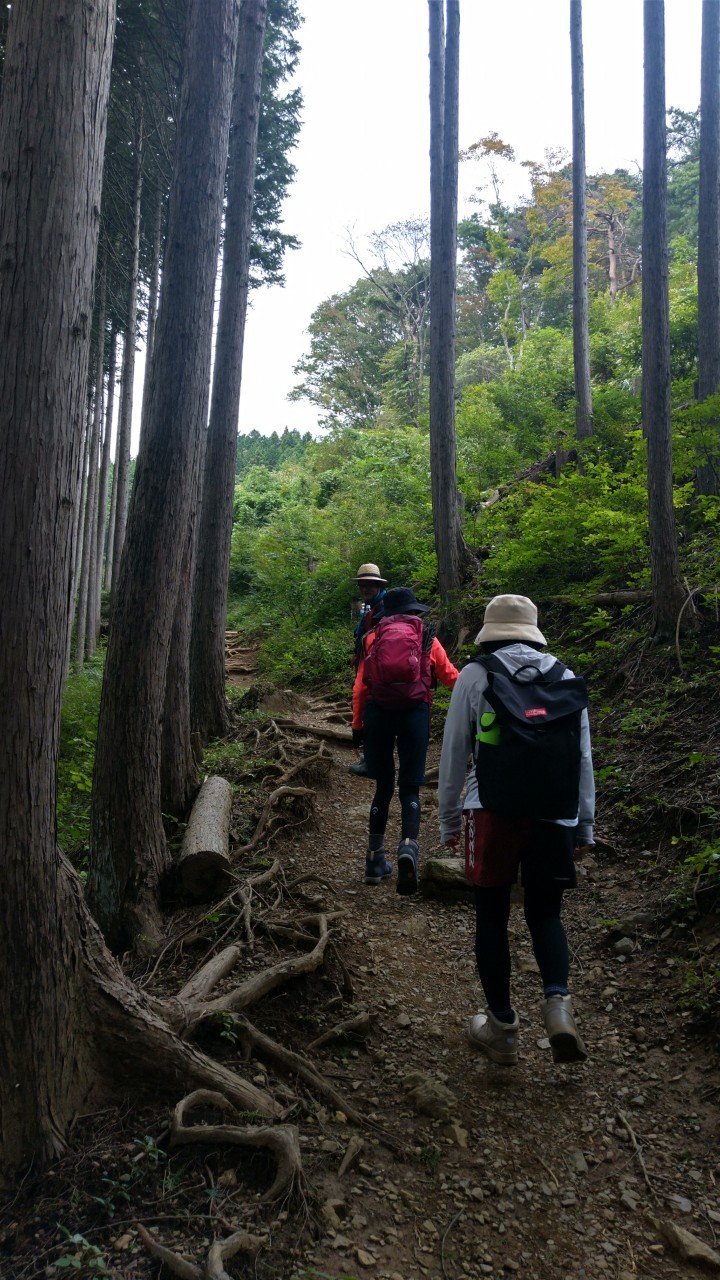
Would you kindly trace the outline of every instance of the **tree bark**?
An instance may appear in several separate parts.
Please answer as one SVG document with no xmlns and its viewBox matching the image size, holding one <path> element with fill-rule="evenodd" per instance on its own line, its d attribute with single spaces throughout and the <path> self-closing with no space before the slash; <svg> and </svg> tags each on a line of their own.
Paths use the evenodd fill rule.
<svg viewBox="0 0 720 1280">
<path fill-rule="evenodd" d="M 83 537 L 83 552 L 78 600 L 75 655 L 76 671 L 81 672 L 84 664 L 89 618 L 92 612 L 92 585 L 95 575 L 95 570 L 99 453 L 103 416 L 104 350 L 105 324 L 105 278 L 101 269 L 97 315 L 97 360 L 94 380 L 95 384 L 88 466 L 87 495 Z"/>
<path fill-rule="evenodd" d="M 91 1054 L 83 1033 L 81 975 L 73 961 L 75 936 L 67 919 L 55 827 L 56 777 L 60 710 L 70 608 L 72 539 L 87 384 L 89 341 L 115 3 L 77 5 L 76 0 L 27 0 L 11 7 L 0 104 L 0 247 L 0 586 L 0 846 L 3 863 L 3 891 L 0 897 L 0 1165 L 9 1171 L 56 1153 L 71 1118 L 84 1103 L 92 1076 Z"/>
<path fill-rule="evenodd" d="M 117 481 L 118 457 L 118 443 L 116 435 L 114 462 L 113 460 L 112 485 L 108 523 L 104 577 L 104 587 L 107 593 L 111 591 L 115 568 L 113 556 L 114 550 L 114 533 L 116 521 L 118 488 Z"/>
<path fill-rule="evenodd" d="M 163 812 L 183 820 L 199 785 L 198 765 L 200 752 L 196 754 L 191 724 L 190 683 L 190 655 L 192 612 L 192 585 L 194 580 L 197 512 L 192 510 L 187 530 L 168 660 L 162 721 L 161 762 L 161 800 Z M 197 507 L 197 491 L 200 467 L 196 464 L 193 468 L 194 507 Z"/>
<path fill-rule="evenodd" d="M 452 613 L 460 584 L 464 553 L 456 479 L 456 448 L 454 414 L 455 318 L 457 237 L 458 93 L 459 47 L 459 0 L 429 0 L 430 78 L 431 261 L 430 370 L 430 452 L 433 519 L 440 595 L 446 610 Z M 447 8 L 447 36 L 445 32 L 445 4 Z"/>
<path fill-rule="evenodd" d="M 133 236 L 129 271 L 121 391 L 114 473 L 115 520 L 113 543 L 113 570 L 117 579 L 126 533 L 129 496 L 129 478 L 136 343 L 137 305 L 140 243 L 143 151 L 143 134 L 142 113 L 138 104 L 135 134 L 135 161 L 133 199 Z"/>
<path fill-rule="evenodd" d="M 125 550 L 116 583 L 97 740 L 91 834 L 90 896 L 102 928 L 113 945 L 157 939 L 159 882 L 170 861 L 162 823 L 160 786 L 162 719 L 170 643 L 180 585 L 184 540 L 192 509 L 192 470 L 200 435 L 206 426 L 202 416 L 209 382 L 214 290 L 227 153 L 239 5 L 237 0 L 220 0 L 212 6 L 193 0 L 189 11 L 176 160 L 170 199 L 166 252 L 146 415 L 138 458 Z"/>
<path fill-rule="evenodd" d="M 667 199 L 664 0 L 644 0 L 644 121 L 642 341 L 642 423 L 647 445 L 649 544 L 655 634 L 660 638 L 669 638 L 674 632 L 675 621 L 685 595 L 680 578 L 673 502 L 667 224 L 666 213 Z"/>
<path fill-rule="evenodd" d="M 703 0 L 702 11 L 700 151 L 698 224 L 698 397 L 701 401 L 720 390 L 720 6 L 716 0 Z M 696 476 L 696 491 L 700 494 L 717 494 L 720 490 L 720 442 L 715 422 L 712 445 L 707 457 L 698 468 Z"/>
<path fill-rule="evenodd" d="M 234 495 L 238 419 L 249 280 L 250 247 L 267 0 L 244 0 L 236 69 L 229 162 L 222 277 L 213 384 L 204 473 L 193 598 L 192 635 L 190 661 L 191 721 L 203 741 L 226 734 L 229 722 L 225 693 L 225 634 Z"/>
<path fill-rule="evenodd" d="M 570 20 L 572 87 L 572 110 L 573 238 L 573 346 L 576 404 L 576 435 L 579 440 L 593 435 L 589 340 L 588 297 L 587 221 L 583 47 L 582 32 L 582 0 L 570 0 Z"/>
<path fill-rule="evenodd" d="M 108 526 L 108 515 L 107 510 L 110 454 L 114 401 L 116 358 L 116 334 L 113 327 L 110 336 L 108 382 L 102 455 L 100 469 L 98 506 L 96 536 L 96 574 L 94 586 L 94 603 L 92 632 L 89 638 L 88 653 L 91 657 L 95 650 L 100 632 L 101 608 L 101 596 L 103 576 L 103 559 L 105 552 L 106 530 Z"/>
</svg>

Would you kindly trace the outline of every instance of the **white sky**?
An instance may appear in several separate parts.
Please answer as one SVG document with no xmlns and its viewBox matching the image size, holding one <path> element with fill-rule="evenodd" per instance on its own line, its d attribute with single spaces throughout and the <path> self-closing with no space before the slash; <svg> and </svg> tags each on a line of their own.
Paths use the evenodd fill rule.
<svg viewBox="0 0 720 1280">
<path fill-rule="evenodd" d="M 352 228 L 357 243 L 392 222 L 427 215 L 429 205 L 427 0 L 298 0 L 305 21 L 298 34 L 302 50 L 296 81 L 304 91 L 303 128 L 293 157 L 298 173 L 284 207 L 285 229 L 299 237 L 303 248 L 286 256 L 286 285 L 255 292 L 248 316 L 239 430 L 280 431 L 286 426 L 316 433 L 317 411 L 309 402 L 290 403 L 285 397 L 296 381 L 292 367 L 307 348 L 307 326 L 315 307 L 332 293 L 348 289 L 361 273 L 346 251 L 347 229 Z M 546 147 L 571 147 L 569 0 L 461 0 L 460 149 L 493 131 L 513 146 L 519 159 L 543 160 Z M 640 166 L 642 158 L 642 0 L 585 0 L 583 7 L 587 170 Z M 701 0 L 666 0 L 667 105 L 692 110 L 699 104 Z M 485 177 L 477 162 L 460 165 L 460 216 L 473 210 L 467 199 Z"/>
</svg>

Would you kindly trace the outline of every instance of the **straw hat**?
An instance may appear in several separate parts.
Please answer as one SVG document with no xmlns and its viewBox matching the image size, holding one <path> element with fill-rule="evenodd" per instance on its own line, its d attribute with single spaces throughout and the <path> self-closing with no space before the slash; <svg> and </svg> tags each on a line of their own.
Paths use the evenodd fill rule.
<svg viewBox="0 0 720 1280">
<path fill-rule="evenodd" d="M 504 640 L 528 641 L 544 645 L 548 643 L 537 625 L 537 606 L 528 598 L 520 595 L 504 594 L 491 599 L 485 609 L 483 626 L 475 638 L 475 644 Z"/>
<path fill-rule="evenodd" d="M 357 582 L 377 582 L 386 586 L 387 580 L 382 577 L 378 566 L 372 563 L 365 563 L 360 566 L 356 575 Z"/>
</svg>

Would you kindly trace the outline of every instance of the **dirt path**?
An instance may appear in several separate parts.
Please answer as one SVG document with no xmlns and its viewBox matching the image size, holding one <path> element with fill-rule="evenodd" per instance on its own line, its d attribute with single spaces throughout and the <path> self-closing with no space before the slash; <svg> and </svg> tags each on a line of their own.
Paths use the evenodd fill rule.
<svg viewBox="0 0 720 1280">
<path fill-rule="evenodd" d="M 318 1050 L 315 1056 L 346 1095 L 405 1144 L 406 1158 L 394 1158 L 384 1145 L 365 1136 L 365 1147 L 342 1178 L 337 1173 L 350 1138 L 346 1118 L 321 1107 L 310 1126 L 304 1123 L 303 1153 L 311 1187 L 319 1198 L 325 1231 L 313 1246 L 294 1254 L 292 1275 L 305 1278 L 371 1276 L 391 1280 L 519 1275 L 527 1280 L 706 1275 L 663 1238 L 658 1222 L 673 1222 L 714 1247 L 720 1228 L 717 1059 L 694 1037 L 678 1007 L 673 953 L 682 946 L 656 922 L 662 877 L 649 851 L 601 849 L 577 893 L 568 896 L 565 916 L 573 954 L 572 990 L 591 1061 L 579 1067 L 554 1067 L 540 1018 L 541 988 L 520 909 L 512 910 L 513 998 L 521 1018 L 521 1059 L 516 1069 L 494 1066 L 468 1049 L 465 1022 L 481 1005 L 473 958 L 472 905 L 398 897 L 393 880 L 373 889 L 362 884 L 366 822 L 372 784 L 347 776 L 351 751 L 335 745 L 329 786 L 319 799 L 319 827 L 283 847 L 283 862 L 293 870 L 316 870 L 328 884 L 327 905 L 348 912 L 339 928 L 340 948 L 352 978 L 355 1005 L 366 1005 L 375 1018 L 372 1033 L 361 1047 Z M 445 1087 L 442 1119 L 419 1113 L 404 1082 L 415 1071 Z M 423 791 L 422 853 L 437 846 L 435 794 Z M 640 911 L 648 914 L 619 931 L 633 936 L 616 950 L 610 923 Z M 398 838 L 396 801 L 387 840 L 390 851 Z M 326 1012 L 328 1025 L 349 1015 L 336 1007 Z M 305 1016 L 300 998 L 298 1027 Z"/>
</svg>

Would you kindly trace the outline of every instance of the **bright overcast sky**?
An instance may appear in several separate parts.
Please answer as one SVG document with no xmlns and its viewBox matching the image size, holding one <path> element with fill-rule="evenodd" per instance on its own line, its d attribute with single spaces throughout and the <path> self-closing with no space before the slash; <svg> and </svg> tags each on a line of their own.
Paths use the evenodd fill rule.
<svg viewBox="0 0 720 1280">
<path fill-rule="evenodd" d="M 347 255 L 347 229 L 353 229 L 356 242 L 393 222 L 426 215 L 429 209 L 427 0 L 298 0 L 305 21 L 298 34 L 302 49 L 297 79 L 304 95 L 303 126 L 294 158 L 298 174 L 284 207 L 285 229 L 299 237 L 303 248 L 286 256 L 286 287 L 257 291 L 248 316 L 239 430 L 316 430 L 317 410 L 308 402 L 290 403 L 285 398 L 296 380 L 292 368 L 307 347 L 307 325 L 316 306 L 333 293 L 347 289 L 361 273 Z M 543 160 L 545 149 L 571 146 L 569 0 L 461 0 L 460 149 L 493 131 L 514 147 L 518 159 Z M 642 158 L 642 0 L 586 0 L 583 4 L 587 170 L 640 166 Z M 701 0 L 666 0 L 667 104 L 691 111 L 699 102 Z M 460 167 L 460 215 L 472 211 L 467 199 L 486 176 L 472 161 Z"/>
</svg>

